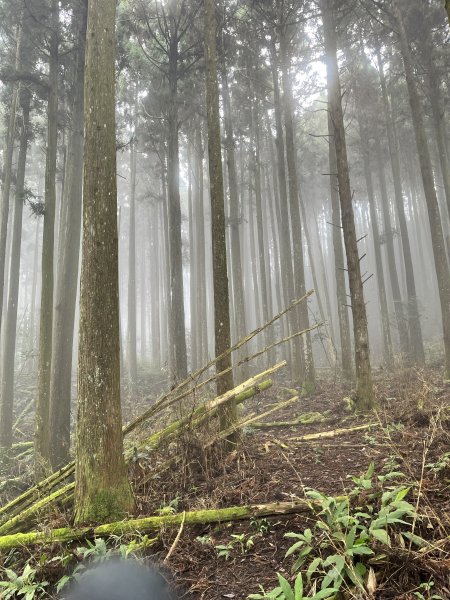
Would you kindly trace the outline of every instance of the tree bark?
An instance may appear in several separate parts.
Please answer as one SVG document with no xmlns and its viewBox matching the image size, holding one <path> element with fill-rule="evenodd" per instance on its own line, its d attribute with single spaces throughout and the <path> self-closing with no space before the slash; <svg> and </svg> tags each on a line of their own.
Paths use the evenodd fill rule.
<svg viewBox="0 0 450 600">
<path fill-rule="evenodd" d="M 59 0 L 51 0 L 51 25 L 49 64 L 49 92 L 47 114 L 48 122 L 45 182 L 45 208 L 43 234 L 42 259 L 42 276 L 40 318 L 39 356 L 38 371 L 38 393 L 36 401 L 35 424 L 34 466 L 36 481 L 40 480 L 50 466 L 49 455 L 50 395 L 51 364 L 52 354 L 53 310 L 54 276 L 54 255 L 56 188 L 56 175 L 58 120 L 59 23 Z"/>
<path fill-rule="evenodd" d="M 225 138 L 225 145 L 228 173 L 230 213 L 229 221 L 231 249 L 231 279 L 235 310 L 235 319 L 236 341 L 247 334 L 246 317 L 245 311 L 246 305 L 246 300 L 244 295 L 241 256 L 240 226 L 241 222 L 240 213 L 235 151 L 235 143 L 233 131 L 231 103 L 226 66 L 224 60 L 222 62 L 222 92 L 224 112 Z M 242 373 L 243 378 L 246 378 L 246 374 Z"/>
<path fill-rule="evenodd" d="M 282 123 L 281 103 L 278 74 L 278 69 L 275 42 L 272 37 L 271 44 L 271 65 L 274 94 L 274 106 L 276 135 L 275 142 L 277 157 L 278 184 L 279 196 L 280 220 L 278 220 L 279 228 L 280 255 L 283 266 L 282 271 L 283 297 L 286 304 L 290 303 L 295 297 L 293 263 L 291 248 L 291 240 L 286 182 L 284 139 Z M 292 381 L 296 383 L 304 377 L 306 370 L 305 360 L 302 341 L 295 339 L 291 345 L 291 359 L 290 364 Z M 291 335 L 299 330 L 299 320 L 298 311 L 291 310 L 289 314 L 289 329 Z"/>
<path fill-rule="evenodd" d="M 445 366 L 446 378 L 450 379 L 450 270 L 446 255 L 445 242 L 436 192 L 428 142 L 425 129 L 423 114 L 416 85 L 411 54 L 401 13 L 398 4 L 398 0 L 394 0 L 393 7 L 395 18 L 397 22 L 400 45 L 407 85 L 417 148 L 430 225 L 434 260 L 437 276 L 442 318 L 445 358 Z"/>
<path fill-rule="evenodd" d="M 89 0 L 88 11 L 85 86 L 85 148 L 83 206 L 83 228 L 80 315 L 80 336 L 78 374 L 78 399 L 75 510 L 76 523 L 113 518 L 120 519 L 133 510 L 134 504 L 123 454 L 120 397 L 119 301 L 115 116 L 115 24 L 116 4 L 107 0 Z"/>
<path fill-rule="evenodd" d="M 329 108 L 333 129 L 333 136 L 336 152 L 338 181 L 344 239 L 346 251 L 352 310 L 355 350 L 356 380 L 356 404 L 358 409 L 363 410 L 372 408 L 374 403 L 374 395 L 370 359 L 367 319 L 360 265 L 352 201 L 352 194 L 350 183 L 341 92 L 337 56 L 336 36 L 334 22 L 334 4 L 332 0 L 322 0 L 322 8 L 324 31 L 325 48 L 327 59 L 327 75 L 329 103 Z"/>
<path fill-rule="evenodd" d="M 6 254 L 10 199 L 14 145 L 16 134 L 16 116 L 18 108 L 19 96 L 19 90 L 18 83 L 16 82 L 11 85 L 11 99 L 8 124 L 6 134 L 3 164 L 3 173 L 0 220 L 0 331 L 2 322 L 5 284 Z M 22 40 L 20 27 L 17 31 L 16 54 L 16 66 L 19 65 L 19 57 L 21 53 L 21 48 Z"/>
<path fill-rule="evenodd" d="M 29 114 L 30 110 L 31 94 L 26 85 L 20 83 L 19 92 L 19 101 L 22 118 L 20 136 L 20 142 L 16 178 L 14 215 L 12 225 L 12 235 L 9 282 L 7 312 L 3 334 L 1 360 L 1 396 L 0 419 L 0 448 L 10 448 L 13 440 L 14 376 L 16 343 L 17 313 L 18 309 L 20 268 L 22 233 L 22 219 L 24 199 L 24 185 L 27 153 L 30 130 Z"/>
<path fill-rule="evenodd" d="M 87 12 L 87 0 L 82 0 L 76 14 L 77 22 L 77 55 L 75 61 L 73 75 L 73 89 L 71 117 L 71 130 L 68 144 L 64 196 L 62 205 L 61 234 L 63 241 L 60 245 L 62 254 L 56 287 L 50 391 L 50 459 L 53 470 L 59 468 L 69 460 L 72 382 L 73 346 L 78 277 L 81 228 L 83 155 L 84 68 Z"/>
<path fill-rule="evenodd" d="M 136 195 L 137 143 L 136 141 L 137 119 L 137 101 L 138 91 L 136 86 L 133 102 L 133 121 L 132 125 L 133 135 L 130 147 L 130 172 L 129 234 L 128 273 L 128 299 L 127 310 L 128 314 L 127 325 L 127 359 L 131 394 L 134 394 L 137 381 L 137 360 L 136 305 Z"/>
<path fill-rule="evenodd" d="M 289 70 L 289 57 L 286 27 L 282 27 L 280 34 L 280 52 L 282 76 L 286 155 L 286 160 L 288 171 L 289 206 L 290 212 L 292 232 L 294 279 L 294 287 L 295 297 L 302 297 L 306 290 L 304 265 L 302 228 L 299 203 L 300 201 L 298 179 L 296 164 L 296 155 L 294 137 L 292 91 Z M 302 376 L 302 383 L 308 388 L 315 387 L 315 373 L 310 336 L 306 335 L 302 340 L 305 364 L 305 370 Z M 307 303 L 302 303 L 299 307 L 299 321 L 300 329 L 307 329 L 309 326 L 308 307 Z"/>
<path fill-rule="evenodd" d="M 215 332 L 215 352 L 218 357 L 231 347 L 231 341 L 229 306 L 229 294 L 226 250 L 224 198 L 221 147 L 219 105 L 218 83 L 217 79 L 216 26 L 215 2 L 211 0 L 205 0 L 205 51 L 206 73 L 206 98 L 208 137 L 208 149 L 213 248 L 213 277 Z M 220 429 L 228 429 L 237 419 L 237 407 L 233 401 L 219 413 Z M 233 388 L 233 375 L 231 369 L 227 374 L 217 379 L 217 394 L 220 395 Z M 224 358 L 216 362 L 216 371 L 219 372 L 231 367 L 231 355 L 229 354 Z M 236 435 L 231 435 L 228 441 L 232 442 L 236 441 Z"/>
<path fill-rule="evenodd" d="M 367 124 L 359 109 L 358 119 L 360 139 L 366 185 L 373 236 L 373 242 L 375 258 L 378 292 L 380 316 L 382 328 L 383 354 L 383 362 L 387 369 L 391 369 L 393 365 L 393 356 L 391 335 L 389 319 L 389 315 L 383 265 L 381 251 L 381 245 L 374 191 L 373 186 L 372 173 L 370 161 L 369 133 Z"/>
<path fill-rule="evenodd" d="M 184 292 L 183 279 L 181 220 L 180 194 L 179 185 L 179 146 L 178 133 L 179 129 L 178 116 L 178 36 L 175 25 L 175 17 L 171 14 L 170 19 L 169 77 L 168 126 L 168 220 L 169 226 L 171 277 L 171 306 L 170 322 L 173 332 L 172 340 L 174 361 L 172 377 L 176 382 L 185 379 L 187 372 L 187 360 L 185 326 Z"/>
</svg>

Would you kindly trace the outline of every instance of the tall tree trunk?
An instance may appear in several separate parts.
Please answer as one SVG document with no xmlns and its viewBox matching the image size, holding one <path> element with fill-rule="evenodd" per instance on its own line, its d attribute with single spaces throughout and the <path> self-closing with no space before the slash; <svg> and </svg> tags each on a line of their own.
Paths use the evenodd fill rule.
<svg viewBox="0 0 450 600">
<path fill-rule="evenodd" d="M 77 37 L 78 43 L 73 75 L 73 84 L 71 131 L 68 144 L 64 193 L 64 199 L 62 204 L 61 235 L 64 242 L 60 245 L 62 252 L 60 267 L 57 276 L 55 303 L 50 393 L 50 458 L 53 469 L 58 469 L 69 461 L 70 437 L 73 349 L 75 316 L 79 266 L 79 257 L 81 230 L 83 151 L 84 69 L 87 11 L 87 0 L 82 0 L 77 11 L 78 31 Z"/>
<path fill-rule="evenodd" d="M 7 236 L 9 215 L 10 197 L 14 148 L 16 133 L 16 114 L 18 109 L 19 95 L 19 87 L 17 83 L 11 84 L 11 98 L 9 116 L 5 142 L 5 148 L 3 162 L 3 174 L 0 215 L 0 330 L 2 322 L 5 287 L 6 252 L 7 246 Z M 22 35 L 21 30 L 19 27 L 16 34 L 17 38 L 16 47 L 16 68 L 20 67 L 19 57 L 21 53 Z"/>
<path fill-rule="evenodd" d="M 193 185 L 191 149 L 191 145 L 188 138 L 187 145 L 187 159 L 188 181 L 188 201 L 189 223 L 189 250 L 190 272 L 190 287 L 189 291 L 190 297 L 190 335 L 191 345 L 190 360 L 191 372 L 197 370 L 199 363 L 198 357 L 199 349 L 199 329 L 197 321 L 197 291 L 198 287 L 197 278 L 197 262 L 196 233 L 195 229 L 196 219 L 193 194 Z"/>
<path fill-rule="evenodd" d="M 129 241 L 128 264 L 128 302 L 127 309 L 128 313 L 127 326 L 127 359 L 131 394 L 134 395 L 137 378 L 137 360 L 136 305 L 136 195 L 137 146 L 136 138 L 137 124 L 137 89 L 136 87 L 134 99 L 133 120 L 133 137 L 130 146 L 130 193 L 129 216 Z"/>
<path fill-rule="evenodd" d="M 328 111 L 329 154 L 330 176 L 330 192 L 332 216 L 332 232 L 337 301 L 338 305 L 338 314 L 340 337 L 341 361 L 342 373 L 344 380 L 348 383 L 352 382 L 353 376 L 352 369 L 350 323 L 347 304 L 347 295 L 346 291 L 344 251 L 342 240 L 341 212 L 339 198 L 338 187 L 336 151 L 333 136 L 334 134 L 330 111 Z"/>
<path fill-rule="evenodd" d="M 21 83 L 19 90 L 19 100 L 22 116 L 20 143 L 16 177 L 14 214 L 12 226 L 12 238 L 7 312 L 3 334 L 1 358 L 1 395 L 0 418 L 0 448 L 10 448 L 13 440 L 14 373 L 15 365 L 16 337 L 18 303 L 22 231 L 22 219 L 24 199 L 24 187 L 26 160 L 30 130 L 29 118 L 31 95 L 27 87 Z"/>
<path fill-rule="evenodd" d="M 29 343 L 28 348 L 29 352 L 32 353 L 30 370 L 33 372 L 35 368 L 35 351 L 37 339 L 35 326 L 36 312 L 36 300 L 38 284 L 39 266 L 39 256 L 40 234 L 40 220 L 36 218 L 36 228 L 34 246 L 33 271 L 32 285 L 30 307 Z"/>
<path fill-rule="evenodd" d="M 172 337 L 174 361 L 172 377 L 177 381 L 184 380 L 187 375 L 187 362 L 183 281 L 182 245 L 181 226 L 181 214 L 179 181 L 178 100 L 178 35 L 174 24 L 175 16 L 170 18 L 171 24 L 171 33 L 169 55 L 169 89 L 168 112 L 168 176 L 169 226 L 171 277 L 171 311 L 170 322 L 174 332 Z"/>
<path fill-rule="evenodd" d="M 434 184 L 434 179 L 428 143 L 425 128 L 422 110 L 414 76 L 413 64 L 402 16 L 398 4 L 398 0 L 394 0 L 393 5 L 394 15 L 397 22 L 399 38 L 408 91 L 417 148 L 431 231 L 433 253 L 437 277 L 442 316 L 443 334 L 444 341 L 446 378 L 450 379 L 450 270 L 446 255 L 445 244 L 436 191 Z"/>
<path fill-rule="evenodd" d="M 83 206 L 83 231 L 80 311 L 80 328 L 75 506 L 75 519 L 77 523 L 91 521 L 103 522 L 122 518 L 133 509 L 134 505 L 123 454 L 120 396 L 119 299 L 118 269 L 117 207 L 115 116 L 115 3 L 108 0 L 89 0 L 86 57 L 85 90 L 85 148 Z"/>
<path fill-rule="evenodd" d="M 195 212 L 197 216 L 196 222 L 197 244 L 198 284 L 197 322 L 200 329 L 199 334 L 199 365 L 207 364 L 208 356 L 208 334 L 207 311 L 206 270 L 205 218 L 204 209 L 204 189 L 203 156 L 202 131 L 201 122 L 199 121 L 196 128 L 196 151 L 195 155 L 196 189 L 196 200 L 197 208 Z"/>
<path fill-rule="evenodd" d="M 341 90 L 338 67 L 334 11 L 334 2 L 330 0 L 322 0 L 322 9 L 324 29 L 325 50 L 327 58 L 327 75 L 329 107 L 333 129 L 333 136 L 336 152 L 338 181 L 344 239 L 346 251 L 352 310 L 355 350 L 356 380 L 356 403 L 358 409 L 365 410 L 373 407 L 374 395 L 370 359 L 366 309 L 365 305 L 361 272 L 352 201 L 347 154 Z"/>
<path fill-rule="evenodd" d="M 378 218 L 375 200 L 370 159 L 369 134 L 368 127 L 359 109 L 358 114 L 359 130 L 364 171 L 373 237 L 377 281 L 383 345 L 383 363 L 390 370 L 393 364 L 393 356 L 391 335 L 389 319 L 389 314 L 381 250 L 381 243 L 378 222 Z"/>
<path fill-rule="evenodd" d="M 147 280 L 146 257 L 146 240 L 144 236 L 141 243 L 140 275 L 140 350 L 141 361 L 146 361 L 147 355 Z"/>
<path fill-rule="evenodd" d="M 215 2 L 211 0 L 205 0 L 205 51 L 206 73 L 206 98 L 208 137 L 208 146 L 210 193 L 212 220 L 213 281 L 214 301 L 215 335 L 215 350 L 216 356 L 220 356 L 231 347 L 229 304 L 229 294 L 226 255 L 225 218 L 221 146 L 218 84 L 217 79 L 216 26 Z M 237 405 L 232 401 L 230 405 L 220 411 L 219 416 L 221 429 L 228 429 L 237 419 Z M 233 387 L 233 375 L 231 370 L 217 380 L 217 394 L 221 395 Z M 231 355 L 229 354 L 215 363 L 217 372 L 231 368 Z M 228 441 L 234 441 L 237 437 L 233 435 Z"/>
<path fill-rule="evenodd" d="M 260 117 L 259 100 L 256 95 L 252 93 L 253 98 L 252 107 L 252 128 L 254 132 L 252 136 L 254 144 L 253 151 L 254 178 L 255 202 L 259 267 L 260 292 L 261 296 L 262 323 L 266 323 L 269 319 L 269 302 L 268 298 L 270 291 L 266 275 L 266 264 L 267 260 L 266 249 L 263 226 L 263 202 L 261 186 L 261 168 Z M 270 333 L 270 329 L 266 328 L 264 334 L 266 346 L 271 343 Z"/>
<path fill-rule="evenodd" d="M 231 102 L 229 91 L 226 67 L 224 61 L 222 61 L 222 91 L 224 111 L 225 139 L 225 144 L 228 173 L 228 180 L 230 200 L 230 214 L 229 223 L 230 227 L 231 257 L 231 270 L 232 286 L 235 309 L 235 315 L 236 341 L 247 334 L 245 307 L 246 309 L 246 299 L 244 295 L 241 256 L 240 223 L 241 221 L 240 216 L 238 186 L 236 169 L 235 146 L 235 142 L 233 132 Z M 244 377 L 243 372 L 240 376 Z"/>
<path fill-rule="evenodd" d="M 286 303 L 292 302 L 295 298 L 293 263 L 291 248 L 291 242 L 287 192 L 284 147 L 284 139 L 282 123 L 281 103 L 278 74 L 278 69 L 275 42 L 272 37 L 271 44 L 271 65 L 274 94 L 274 106 L 276 135 L 275 140 L 277 160 L 280 218 L 278 222 L 280 232 L 279 236 L 281 261 L 283 265 L 282 272 L 283 294 Z M 295 338 L 291 345 L 291 379 L 295 383 L 304 378 L 306 369 L 303 347 L 303 339 Z M 298 311 L 292 310 L 288 313 L 289 325 L 289 333 L 292 334 L 299 331 Z"/>
<path fill-rule="evenodd" d="M 402 245 L 408 300 L 408 319 L 410 350 L 412 360 L 419 365 L 424 364 L 425 358 L 416 288 L 410 241 L 405 212 L 400 166 L 396 127 L 392 114 L 380 53 L 378 49 L 377 56 L 379 77 L 385 114 L 386 128 L 393 178 L 395 200 L 399 224 Z"/>
<path fill-rule="evenodd" d="M 300 201 L 298 179 L 296 164 L 296 155 L 294 137 L 292 91 L 289 70 L 289 57 L 286 27 L 280 31 L 280 52 L 282 73 L 284 117 L 286 149 L 286 160 L 288 171 L 289 204 L 292 230 L 294 277 L 294 288 L 296 297 L 302 297 L 306 291 L 304 264 L 302 228 L 299 203 Z M 306 335 L 305 339 L 301 338 L 304 346 L 305 364 L 305 370 L 302 376 L 303 382 L 308 387 L 315 387 L 315 372 L 310 335 Z M 309 328 L 308 306 L 306 301 L 299 305 L 299 324 L 301 329 Z"/>
<path fill-rule="evenodd" d="M 50 468 L 49 443 L 50 407 L 50 391 L 52 348 L 53 315 L 54 271 L 54 253 L 56 190 L 56 174 L 58 119 L 58 81 L 59 59 L 59 0 L 51 0 L 51 12 L 50 17 L 51 23 L 49 65 L 49 91 L 47 115 L 48 119 L 48 136 L 46 158 L 45 187 L 45 208 L 43 234 L 42 261 L 42 276 L 40 322 L 38 392 L 36 401 L 34 455 L 35 478 L 38 482 Z"/>
<path fill-rule="evenodd" d="M 380 189 L 381 203 L 384 227 L 384 236 L 387 253 L 387 259 L 397 327 L 399 332 L 400 348 L 403 360 L 407 360 L 410 355 L 409 350 L 409 337 L 406 318 L 405 319 L 403 303 L 401 295 L 399 277 L 395 258 L 394 235 L 394 229 L 391 222 L 391 216 L 385 176 L 383 157 L 379 136 L 375 135 L 375 151 Z"/>
</svg>

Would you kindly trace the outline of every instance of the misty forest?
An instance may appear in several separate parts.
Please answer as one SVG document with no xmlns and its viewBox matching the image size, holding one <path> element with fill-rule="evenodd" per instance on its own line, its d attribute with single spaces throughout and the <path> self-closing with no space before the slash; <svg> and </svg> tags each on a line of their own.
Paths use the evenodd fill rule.
<svg viewBox="0 0 450 600">
<path fill-rule="evenodd" d="M 110 559 L 158 567 L 175 597 L 199 600 L 416 600 L 447 600 L 450 591 L 450 0 L 38 0 L 0 0 L 0 598 L 68 598 L 92 567 Z M 98 599 L 138 598 L 123 580 L 121 590 Z"/>
</svg>

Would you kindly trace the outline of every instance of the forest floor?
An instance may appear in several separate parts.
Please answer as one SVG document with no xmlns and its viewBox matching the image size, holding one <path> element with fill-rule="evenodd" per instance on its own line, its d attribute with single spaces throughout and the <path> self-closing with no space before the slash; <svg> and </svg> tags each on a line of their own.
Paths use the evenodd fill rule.
<svg viewBox="0 0 450 600">
<path fill-rule="evenodd" d="M 143 454 L 137 455 L 130 472 L 134 486 L 140 515 L 161 514 L 191 510 L 267 503 L 303 499 L 308 489 L 318 490 L 329 497 L 349 494 L 356 484 L 349 476 L 361 476 L 374 464 L 374 488 L 379 484 L 377 476 L 401 471 L 400 482 L 411 489 L 408 500 L 415 508 L 413 532 L 433 544 L 419 549 L 397 534 L 392 535 L 392 548 L 378 551 L 368 561 L 377 576 L 372 595 L 348 591 L 345 597 L 408 600 L 450 597 L 450 411 L 450 382 L 443 382 L 441 369 L 411 370 L 393 374 L 380 371 L 376 376 L 377 412 L 370 415 L 356 416 L 349 411 L 345 397 L 348 392 L 340 384 L 321 381 L 314 395 L 300 398 L 296 404 L 269 417 L 270 421 L 292 421 L 301 413 L 320 413 L 321 419 L 313 423 L 247 429 L 237 450 L 228 455 L 221 455 L 217 449 L 206 454 L 201 448 L 200 440 L 191 430 L 182 434 L 172 452 L 191 458 L 155 480 L 150 477 L 157 463 Z M 259 592 L 259 584 L 267 591 L 277 586 L 277 572 L 293 581 L 291 570 L 295 557 L 284 558 L 293 541 L 284 536 L 290 532 L 299 533 L 317 524 L 317 514 L 306 512 L 300 514 L 184 528 L 163 568 L 174 577 L 181 595 L 205 600 L 233 599 L 243 600 L 250 594 Z M 177 535 L 177 530 L 164 529 L 148 557 L 161 565 Z M 289 393 L 279 384 L 252 399 L 246 409 L 262 412 L 267 405 Z M 370 429 L 361 429 L 322 439 L 301 440 L 299 436 L 348 428 L 374 423 Z M 67 523 L 69 516 L 62 510 L 45 522 L 55 528 Z M 44 575 L 51 581 L 61 575 L 56 566 Z M 360 490 L 357 506 L 365 506 L 364 490 Z M 159 460 L 167 460 L 163 453 Z"/>
</svg>

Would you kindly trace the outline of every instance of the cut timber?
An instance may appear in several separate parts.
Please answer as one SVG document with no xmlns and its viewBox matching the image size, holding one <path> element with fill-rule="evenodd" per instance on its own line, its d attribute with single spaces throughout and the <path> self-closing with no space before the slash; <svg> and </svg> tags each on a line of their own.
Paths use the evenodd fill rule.
<svg viewBox="0 0 450 600">
<path fill-rule="evenodd" d="M 295 419 L 291 421 L 260 422 L 255 422 L 252 424 L 252 428 L 260 429 L 269 428 L 274 428 L 291 427 L 301 425 L 311 424 L 326 421 L 326 416 L 319 412 L 311 412 L 309 413 L 305 413 L 300 415 Z"/>
<path fill-rule="evenodd" d="M 372 428 L 380 427 L 380 423 L 376 422 L 377 423 L 373 423 L 342 429 L 338 429 L 322 432 L 303 435 L 305 436 L 287 438 L 291 441 L 301 442 L 302 441 L 308 441 L 338 436 L 358 431 L 365 430 Z"/>
<path fill-rule="evenodd" d="M 140 534 L 155 532 L 165 527 L 179 527 L 184 519 L 184 526 L 203 525 L 262 517 L 292 514 L 311 511 L 314 507 L 314 503 L 306 500 L 299 500 L 295 502 L 278 502 L 261 505 L 237 506 L 220 509 L 209 509 L 162 516 L 155 516 L 139 519 L 135 519 L 92 527 L 76 528 L 63 528 L 46 531 L 14 534 L 0 537 L 0 552 L 19 547 L 67 542 L 89 538 L 100 537 L 108 537 L 113 535 Z M 337 498 L 338 502 L 344 498 Z"/>
</svg>

